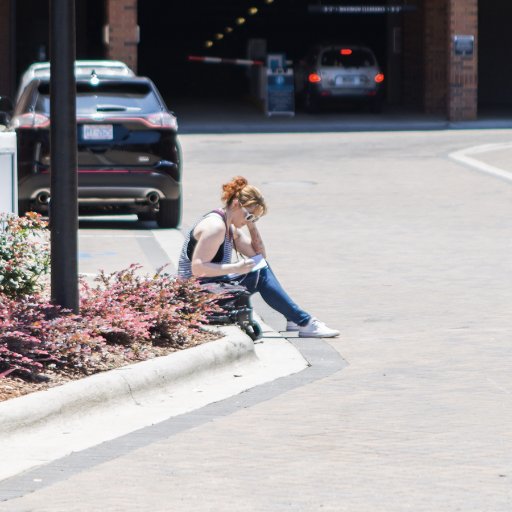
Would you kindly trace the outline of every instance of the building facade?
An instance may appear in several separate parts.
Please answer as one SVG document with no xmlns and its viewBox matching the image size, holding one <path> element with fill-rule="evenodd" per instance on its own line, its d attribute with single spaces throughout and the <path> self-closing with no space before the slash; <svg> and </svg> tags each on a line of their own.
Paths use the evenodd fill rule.
<svg viewBox="0 0 512 512">
<path fill-rule="evenodd" d="M 492 88 L 490 60 L 495 51 L 492 43 L 487 55 L 479 52 L 479 0 L 381 0 L 379 5 L 386 7 L 388 13 L 387 48 L 387 72 L 389 79 L 388 102 L 410 106 L 429 114 L 445 115 L 451 121 L 477 119 L 479 107 L 479 60 L 483 58 L 486 63 L 488 87 Z M 105 58 L 123 60 L 134 70 L 138 68 L 140 32 L 138 0 L 76 0 L 77 12 L 77 58 Z M 0 94 L 13 96 L 19 75 L 31 61 L 48 59 L 47 45 L 36 41 L 37 36 L 44 41 L 44 36 L 37 34 L 38 30 L 43 33 L 47 26 L 42 20 L 40 28 L 35 23 L 28 32 L 23 21 L 23 0 L 0 0 Z M 487 5 L 505 6 L 505 0 L 488 0 Z M 497 16 L 486 7 L 486 18 Z M 32 41 L 30 49 L 25 45 L 25 41 Z M 496 93 L 488 92 L 488 97 L 496 97 Z M 44 5 L 48 2 L 37 0 Z"/>
</svg>

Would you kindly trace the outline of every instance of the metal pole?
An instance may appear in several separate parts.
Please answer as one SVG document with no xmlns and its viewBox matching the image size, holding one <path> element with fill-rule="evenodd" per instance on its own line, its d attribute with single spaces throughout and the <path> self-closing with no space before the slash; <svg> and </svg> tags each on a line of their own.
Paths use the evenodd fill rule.
<svg viewBox="0 0 512 512">
<path fill-rule="evenodd" d="M 51 293 L 53 302 L 78 313 L 79 307 L 78 278 L 78 247 L 77 152 L 76 103 L 76 90 L 74 70 L 75 52 L 75 0 L 50 0 L 50 51 L 51 73 L 50 91 L 51 145 L 51 190 L 50 213 L 51 247 Z"/>
</svg>

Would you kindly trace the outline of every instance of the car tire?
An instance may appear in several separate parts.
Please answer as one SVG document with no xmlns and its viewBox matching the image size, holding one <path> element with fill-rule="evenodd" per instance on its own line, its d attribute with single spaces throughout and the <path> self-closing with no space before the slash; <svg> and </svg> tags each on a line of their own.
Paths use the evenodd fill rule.
<svg viewBox="0 0 512 512">
<path fill-rule="evenodd" d="M 177 199 L 164 199 L 160 200 L 159 206 L 159 210 L 157 216 L 157 223 L 160 228 L 175 228 L 179 225 L 181 218 L 181 196 Z"/>
</svg>

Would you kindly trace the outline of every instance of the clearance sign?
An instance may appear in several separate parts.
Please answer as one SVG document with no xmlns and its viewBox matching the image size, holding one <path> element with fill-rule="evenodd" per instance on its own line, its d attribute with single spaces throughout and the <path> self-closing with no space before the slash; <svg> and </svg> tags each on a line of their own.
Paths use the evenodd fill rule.
<svg viewBox="0 0 512 512">
<path fill-rule="evenodd" d="M 417 6 L 391 5 L 382 6 L 376 5 L 350 5 L 346 6 L 334 5 L 310 5 L 308 8 L 309 12 L 323 14 L 392 14 L 415 11 Z"/>
</svg>

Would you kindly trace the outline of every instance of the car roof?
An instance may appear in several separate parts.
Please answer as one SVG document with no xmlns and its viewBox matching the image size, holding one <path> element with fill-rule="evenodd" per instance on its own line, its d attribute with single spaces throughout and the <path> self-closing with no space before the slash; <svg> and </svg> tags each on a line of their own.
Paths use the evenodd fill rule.
<svg viewBox="0 0 512 512">
<path fill-rule="evenodd" d="M 125 63 L 117 60 L 77 60 L 75 63 L 75 72 L 80 73 L 82 72 L 83 68 L 96 68 L 101 71 L 104 68 L 108 68 L 120 71 L 127 75 L 132 76 L 135 74 Z M 38 76 L 45 75 L 50 73 L 50 62 L 37 62 L 30 65 L 28 69 L 24 72 L 23 76 Z"/>
<path fill-rule="evenodd" d="M 77 60 L 75 63 L 75 76 L 89 75 L 94 70 L 98 75 L 135 76 L 134 71 L 129 68 L 125 63 L 117 60 Z M 16 101 L 20 98 L 27 85 L 36 77 L 50 77 L 50 62 L 38 62 L 31 64 L 21 77 L 20 82 L 16 96 Z"/>
<path fill-rule="evenodd" d="M 153 83 L 148 77 L 139 76 L 111 75 L 96 75 L 99 82 L 107 82 L 114 83 L 112 82 L 123 83 Z M 93 75 L 92 74 L 75 77 L 76 83 L 85 83 L 90 82 Z M 42 77 L 38 77 L 32 80 L 31 83 L 36 83 L 37 85 L 50 82 L 50 76 L 44 76 Z"/>
</svg>

